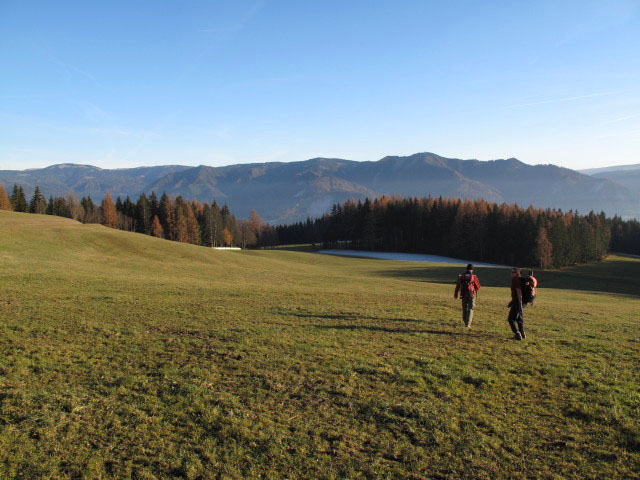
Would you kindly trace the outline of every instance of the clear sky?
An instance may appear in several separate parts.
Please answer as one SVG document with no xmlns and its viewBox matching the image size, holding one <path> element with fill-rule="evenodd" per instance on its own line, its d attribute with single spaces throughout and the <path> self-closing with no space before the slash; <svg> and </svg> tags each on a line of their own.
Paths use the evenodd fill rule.
<svg viewBox="0 0 640 480">
<path fill-rule="evenodd" d="M 105 168 L 168 164 L 220 166 L 235 163 L 301 160 L 319 156 L 363 160 L 428 151 L 449 157 L 488 159 L 516 157 L 529 164 L 552 163 L 577 169 L 640 162 L 640 0 L 557 1 L 314 1 L 63 1 L 0 0 L 0 169 L 23 169 L 67 162 L 90 164 Z"/>
</svg>

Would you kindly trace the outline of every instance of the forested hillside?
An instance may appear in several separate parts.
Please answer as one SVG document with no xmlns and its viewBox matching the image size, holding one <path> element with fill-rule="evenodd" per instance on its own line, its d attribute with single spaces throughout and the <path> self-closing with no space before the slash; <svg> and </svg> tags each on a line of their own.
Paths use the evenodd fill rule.
<svg viewBox="0 0 640 480">
<path fill-rule="evenodd" d="M 87 196 L 78 201 L 74 196 L 45 198 L 37 186 L 29 203 L 21 186 L 15 185 L 10 197 L 0 185 L 0 209 L 54 215 L 76 219 L 84 223 L 100 223 L 106 226 L 180 242 L 213 247 L 268 247 L 280 244 L 312 243 L 332 247 L 345 247 L 368 250 L 427 253 L 504 264 L 536 265 L 544 268 L 557 267 L 600 260 L 610 251 L 621 253 L 640 254 L 640 223 L 634 220 L 610 219 L 604 213 L 583 215 L 559 210 L 525 209 L 512 205 L 490 203 L 480 200 L 386 197 L 356 202 L 352 200 L 334 205 L 330 212 L 314 220 L 276 227 L 263 221 L 254 209 L 247 219 L 237 219 L 225 203 L 222 207 L 214 200 L 211 204 L 162 194 L 159 199 L 154 192 L 148 198 L 144 193 L 134 202 L 128 197 L 114 201 L 109 192 L 98 206 Z"/>
<path fill-rule="evenodd" d="M 624 221 L 618 217 L 609 220 L 604 213 L 583 215 L 558 210 L 526 209 L 511 205 L 457 199 L 382 197 L 362 202 L 349 201 L 334 206 L 329 214 L 316 219 L 277 228 L 279 241 L 286 244 L 305 243 L 321 243 L 328 247 L 344 247 L 367 250 L 427 253 L 501 264 L 512 264 L 547 267 L 557 267 L 600 260 L 612 249 L 617 252 L 640 253 L 640 224 L 636 221 Z"/>
</svg>

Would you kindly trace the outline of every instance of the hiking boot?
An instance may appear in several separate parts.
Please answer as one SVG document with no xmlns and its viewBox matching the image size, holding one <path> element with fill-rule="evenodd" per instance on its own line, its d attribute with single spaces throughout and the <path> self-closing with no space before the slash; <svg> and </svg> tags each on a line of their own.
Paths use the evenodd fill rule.
<svg viewBox="0 0 640 480">
<path fill-rule="evenodd" d="M 523 338 L 522 336 L 519 332 L 515 334 L 513 338 L 515 340 L 521 341 Z"/>
</svg>

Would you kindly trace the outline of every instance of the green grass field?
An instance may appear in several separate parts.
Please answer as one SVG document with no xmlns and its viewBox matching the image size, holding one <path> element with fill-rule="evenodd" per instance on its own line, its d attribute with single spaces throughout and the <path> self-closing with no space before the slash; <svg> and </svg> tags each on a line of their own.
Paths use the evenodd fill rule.
<svg viewBox="0 0 640 480">
<path fill-rule="evenodd" d="M 45 216 L 0 212 L 0 478 L 218 478 L 399 479 L 640 478 L 640 260 L 621 258 L 560 271 L 541 272 L 537 304 L 525 311 L 528 339 L 513 342 L 506 319 L 510 277 L 508 269 L 477 269 L 482 284 L 472 330 L 463 329 L 458 301 L 453 300 L 454 281 L 461 267 L 333 257 L 288 250 L 222 252 Z"/>
</svg>

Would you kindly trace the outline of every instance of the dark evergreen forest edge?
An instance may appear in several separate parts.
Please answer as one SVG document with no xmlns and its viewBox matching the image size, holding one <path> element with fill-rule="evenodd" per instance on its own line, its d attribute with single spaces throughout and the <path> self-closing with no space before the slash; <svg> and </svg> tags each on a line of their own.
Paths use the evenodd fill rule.
<svg viewBox="0 0 640 480">
<path fill-rule="evenodd" d="M 624 221 L 619 217 L 607 218 L 604 213 L 580 215 L 576 212 L 551 209 L 522 208 L 516 205 L 490 203 L 480 200 L 475 201 L 443 198 L 407 198 L 382 196 L 373 200 L 349 201 L 333 206 L 331 212 L 315 220 L 276 227 L 280 244 L 322 243 L 325 248 L 349 248 L 361 250 L 426 253 L 502 264 L 536 266 L 548 268 L 602 260 L 609 251 L 640 255 L 640 222 L 634 220 Z"/>
<path fill-rule="evenodd" d="M 210 204 L 162 194 L 159 199 L 153 191 L 149 197 L 143 192 L 135 203 L 127 196 L 124 201 L 119 197 L 114 201 L 108 192 L 98 207 L 89 196 L 79 200 L 72 194 L 62 197 L 45 197 L 37 187 L 29 203 L 22 187 L 15 184 L 11 195 L 0 184 L 0 209 L 61 216 L 87 223 L 100 223 L 108 227 L 141 233 L 170 240 L 210 247 L 232 247 L 251 248 L 306 243 L 321 244 L 326 248 L 348 248 L 361 250 L 424 253 L 472 259 L 476 261 L 533 266 L 548 268 L 602 260 L 608 252 L 640 254 L 640 222 L 590 212 L 586 215 L 553 209 L 522 208 L 515 204 L 503 204 L 446 198 L 408 198 L 384 196 L 363 202 L 351 200 L 333 206 L 330 212 L 314 220 L 275 227 L 264 222 L 253 209 L 248 220 L 235 218 L 225 203 L 221 208 L 215 200 Z"/>
</svg>

